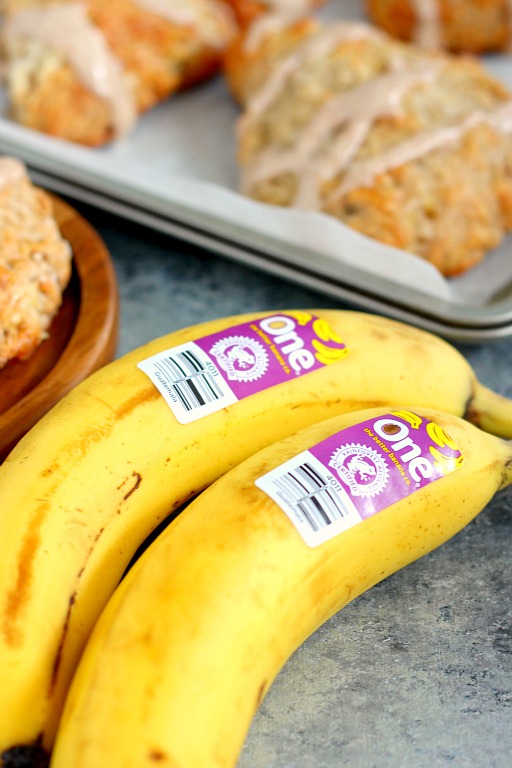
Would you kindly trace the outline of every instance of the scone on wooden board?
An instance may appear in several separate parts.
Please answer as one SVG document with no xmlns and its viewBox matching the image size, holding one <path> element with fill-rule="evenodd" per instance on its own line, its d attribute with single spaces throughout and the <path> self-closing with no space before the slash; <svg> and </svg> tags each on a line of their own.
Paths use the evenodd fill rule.
<svg viewBox="0 0 512 768">
<path fill-rule="evenodd" d="M 242 36 L 230 47 L 225 63 L 227 80 L 243 111 L 236 128 L 242 192 L 254 199 L 274 205 L 324 212 L 371 238 L 409 252 L 433 264 L 445 276 L 457 276 L 482 260 L 486 252 L 499 244 L 512 225 L 512 98 L 503 85 L 489 75 L 477 59 L 434 52 L 395 40 L 368 24 L 343 22 L 324 23 L 310 18 L 272 31 L 254 43 Z"/>
<path fill-rule="evenodd" d="M 48 329 L 61 304 L 63 292 L 70 279 L 72 266 L 72 253 L 70 245 L 62 236 L 53 215 L 51 198 L 41 189 L 33 185 L 22 162 L 10 157 L 0 156 L 0 369 L 11 359 L 26 360 L 46 337 Z"/>
<path fill-rule="evenodd" d="M 22 125 L 60 138 L 90 146 L 102 145 L 130 131 L 139 115 L 178 91 L 203 81 L 218 71 L 224 49 L 237 28 L 232 10 L 220 0 L 184 0 L 179 4 L 164 0 L 7 0 L 3 33 L 3 46 L 7 72 L 7 91 L 11 118 Z"/>
<path fill-rule="evenodd" d="M 456 52 L 481 53 L 510 50 L 512 39 L 512 0 L 363 0 L 369 19 L 375 24 L 390 34 L 400 39 L 433 48 L 444 49 Z"/>
</svg>

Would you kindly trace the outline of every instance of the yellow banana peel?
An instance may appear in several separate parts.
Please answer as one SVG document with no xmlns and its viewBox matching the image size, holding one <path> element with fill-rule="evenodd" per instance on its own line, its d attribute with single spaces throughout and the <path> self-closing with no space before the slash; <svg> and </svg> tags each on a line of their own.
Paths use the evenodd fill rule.
<svg viewBox="0 0 512 768">
<path fill-rule="evenodd" d="M 453 415 L 414 407 L 392 411 L 380 409 L 331 418 L 264 449 L 234 468 L 193 501 L 150 545 L 120 584 L 96 625 L 74 678 L 57 736 L 51 768 L 95 768 L 106 765 L 140 768 L 159 765 L 175 768 L 234 768 L 254 715 L 276 675 L 295 649 L 313 632 L 343 606 L 381 580 L 444 543 L 471 521 L 498 491 L 512 482 L 512 444 L 487 434 Z M 332 507 L 335 485 L 339 485 L 344 515 L 337 517 Z M 316 445 L 324 443 L 325 474 L 315 465 Z M 351 520 L 353 504 L 362 515 Z"/>
<path fill-rule="evenodd" d="M 0 468 L 0 667 L 2 674 L 0 689 L 0 756 L 19 746 L 32 744 L 50 750 L 68 686 L 92 627 L 135 553 L 150 533 L 176 509 L 245 458 L 269 444 L 319 420 L 367 407 L 405 403 L 442 408 L 503 436 L 512 437 L 512 402 L 482 386 L 464 357 L 441 338 L 401 323 L 364 313 L 323 309 L 267 312 L 218 319 L 163 336 L 102 368 L 71 391 L 21 440 Z M 241 398 L 190 423 L 181 423 L 159 389 L 162 362 L 154 365 L 154 379 L 138 366 L 167 349 L 185 348 L 184 358 L 173 357 L 173 366 L 194 365 L 187 351 L 189 343 L 214 335 L 221 365 L 237 367 L 239 377 L 261 381 L 268 361 L 259 358 L 256 341 L 247 349 L 235 340 L 249 324 L 267 356 L 281 367 L 284 381 Z M 171 386 L 176 401 L 194 395 L 192 382 L 184 396 L 181 380 Z M 311 334 L 308 350 L 301 341 L 301 333 Z M 300 376 L 295 371 L 310 364 L 313 368 Z M 213 373 L 207 386 L 216 386 Z M 253 371 L 251 360 L 261 365 Z"/>
</svg>

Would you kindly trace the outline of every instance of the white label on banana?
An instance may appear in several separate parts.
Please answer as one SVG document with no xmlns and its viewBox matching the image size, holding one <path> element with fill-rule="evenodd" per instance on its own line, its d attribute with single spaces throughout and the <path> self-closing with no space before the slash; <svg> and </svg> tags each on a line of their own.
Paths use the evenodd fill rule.
<svg viewBox="0 0 512 768">
<path fill-rule="evenodd" d="M 328 471 L 324 464 L 308 451 L 307 450 L 256 480 L 256 485 L 264 491 L 280 506 L 297 528 L 305 542 L 311 547 L 315 547 L 360 522 L 361 518 L 353 502 L 333 473 Z"/>
<path fill-rule="evenodd" d="M 170 407 L 179 422 L 185 424 L 217 411 L 237 401 L 235 394 L 221 375 L 219 369 L 207 354 L 195 342 L 188 342 L 157 354 L 139 363 L 138 367 L 151 379 Z"/>
<path fill-rule="evenodd" d="M 333 435 L 280 465 L 256 480 L 255 484 L 276 502 L 288 516 L 309 546 L 317 546 L 433 482 L 439 480 L 462 465 L 464 458 L 453 441 L 441 426 L 412 412 L 401 410 L 353 425 Z"/>
<path fill-rule="evenodd" d="M 290 313 L 263 316 L 163 351 L 137 365 L 147 374 L 164 397 L 180 423 L 189 423 L 270 387 L 306 374 L 343 359 L 347 352 L 345 345 L 324 320 L 306 312 Z"/>
</svg>

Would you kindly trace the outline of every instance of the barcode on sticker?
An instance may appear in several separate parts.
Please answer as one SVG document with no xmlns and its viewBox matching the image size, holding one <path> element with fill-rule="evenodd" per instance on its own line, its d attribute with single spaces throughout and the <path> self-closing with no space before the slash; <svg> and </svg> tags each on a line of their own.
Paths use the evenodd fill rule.
<svg viewBox="0 0 512 768">
<path fill-rule="evenodd" d="M 339 481 L 322 462 L 318 461 L 309 451 L 305 451 L 256 480 L 256 485 L 271 497 L 283 510 L 294 524 L 305 541 L 310 546 L 316 546 L 361 521 L 361 517 L 349 496 Z"/>
<path fill-rule="evenodd" d="M 139 363 L 138 367 L 148 375 L 166 400 L 180 423 L 188 423 L 236 402 L 236 397 L 210 357 L 193 341 L 158 354 Z"/>
</svg>

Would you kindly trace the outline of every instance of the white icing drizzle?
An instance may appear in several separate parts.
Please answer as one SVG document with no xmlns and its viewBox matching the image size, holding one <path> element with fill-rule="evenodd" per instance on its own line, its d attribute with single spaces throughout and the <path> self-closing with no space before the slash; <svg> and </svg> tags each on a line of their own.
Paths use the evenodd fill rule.
<svg viewBox="0 0 512 768">
<path fill-rule="evenodd" d="M 258 47 L 262 39 L 271 33 L 275 32 L 292 23 L 306 14 L 311 9 L 311 0 L 267 0 L 268 11 L 263 14 L 252 23 L 244 41 L 244 46 L 247 51 L 251 51 Z"/>
<path fill-rule="evenodd" d="M 435 79 L 443 65 L 439 59 L 427 64 L 423 60 L 418 68 L 404 69 L 404 63 L 397 59 L 392 70 L 347 92 L 335 95 L 320 109 L 306 126 L 294 147 L 285 149 L 273 147 L 260 154 L 254 164 L 245 170 L 242 190 L 247 191 L 263 179 L 287 172 L 297 173 L 299 184 L 292 206 L 305 209 L 318 208 L 318 182 L 331 178 L 348 167 L 360 148 L 377 118 L 400 113 L 402 97 L 415 85 Z M 340 129 L 342 129 L 321 158 L 317 156 L 318 150 Z"/>
<path fill-rule="evenodd" d="M 184 0 L 175 0 L 175 3 L 170 0 L 135 0 L 136 5 L 144 8 L 149 11 L 167 19 L 179 25 L 195 24 L 198 19 L 198 5 Z"/>
<path fill-rule="evenodd" d="M 267 13 L 252 22 L 245 36 L 243 46 L 245 51 L 251 52 L 258 48 L 263 39 L 269 35 L 276 33 L 295 20 L 295 17 L 287 14 Z"/>
<path fill-rule="evenodd" d="M 267 0 L 266 4 L 271 11 L 279 13 L 296 13 L 300 14 L 310 9 L 311 5 L 312 5 L 311 0 Z"/>
<path fill-rule="evenodd" d="M 364 24 L 342 22 L 325 28 L 320 32 L 306 39 L 296 51 L 279 62 L 267 80 L 257 93 L 251 98 L 244 115 L 240 120 L 241 128 L 245 128 L 249 122 L 256 119 L 267 110 L 278 95 L 288 79 L 302 64 L 309 57 L 315 57 L 327 54 L 339 43 L 371 37 L 381 38 L 382 36 L 375 30 Z"/>
<path fill-rule="evenodd" d="M 11 185 L 16 184 L 27 178 L 25 167 L 23 163 L 14 158 L 6 157 L 0 157 L 0 189 L 4 188 Z"/>
<path fill-rule="evenodd" d="M 442 46 L 440 9 L 439 0 L 410 0 L 415 16 L 414 43 L 425 47 L 439 50 Z"/>
<path fill-rule="evenodd" d="M 293 147 L 270 146 L 259 153 L 242 171 L 241 189 L 248 194 L 260 182 L 290 172 L 297 178 L 297 191 L 290 205 L 297 208 L 314 210 L 320 208 L 319 183 L 344 173 L 344 177 L 332 194 L 333 198 L 343 195 L 355 187 L 372 185 L 375 176 L 457 141 L 474 126 L 485 123 L 502 132 L 512 132 L 512 99 L 489 111 L 478 111 L 456 124 L 423 131 L 401 141 L 377 157 L 359 161 L 355 159 L 377 118 L 401 114 L 403 96 L 417 85 L 434 81 L 443 69 L 446 60 L 441 58 L 422 58 L 414 63 L 409 59 L 396 56 L 391 59 L 388 71 L 345 92 L 333 95 L 314 115 L 301 132 Z M 245 131 L 249 124 L 265 113 L 279 96 L 288 79 L 308 56 L 326 52 L 338 40 L 363 34 L 366 27 L 357 25 L 353 31 L 342 25 L 307 40 L 300 49 L 279 64 L 265 85 L 250 102 L 246 112 L 239 122 L 239 131 Z"/>
<path fill-rule="evenodd" d="M 131 128 L 136 116 L 134 99 L 127 87 L 121 64 L 110 50 L 103 35 L 90 21 L 85 4 L 78 2 L 70 2 L 38 8 L 29 9 L 13 14 L 7 21 L 5 27 L 7 39 L 28 38 L 38 41 L 59 51 L 74 69 L 80 79 L 90 90 L 111 103 L 114 127 L 118 135 L 125 133 Z"/>
<path fill-rule="evenodd" d="M 136 5 L 164 18 L 177 25 L 193 25 L 199 37 L 215 48 L 222 47 L 226 41 L 226 32 L 227 24 L 231 25 L 231 14 L 226 6 L 212 2 L 204 2 L 204 0 L 134 0 Z"/>
<path fill-rule="evenodd" d="M 333 193 L 333 198 L 345 194 L 354 188 L 370 185 L 375 177 L 382 173 L 423 156 L 433 150 L 445 147 L 458 142 L 468 131 L 479 125 L 486 124 L 497 130 L 507 134 L 512 132 L 512 100 L 508 100 L 489 112 L 485 111 L 476 111 L 457 124 L 452 125 L 432 130 L 425 130 L 404 141 L 379 157 L 368 161 L 362 161 L 352 166 L 339 186 Z"/>
</svg>

